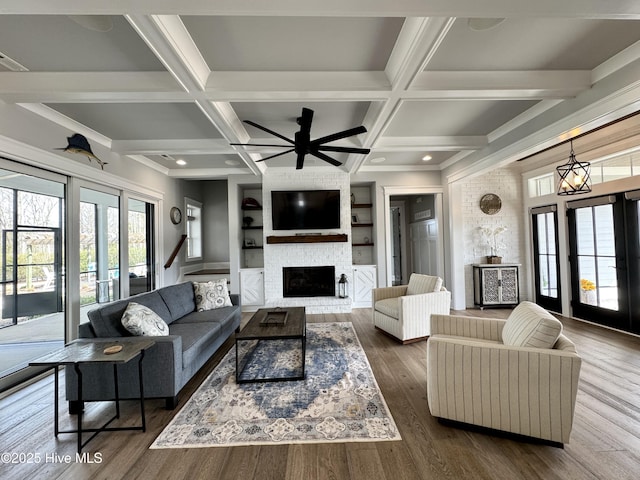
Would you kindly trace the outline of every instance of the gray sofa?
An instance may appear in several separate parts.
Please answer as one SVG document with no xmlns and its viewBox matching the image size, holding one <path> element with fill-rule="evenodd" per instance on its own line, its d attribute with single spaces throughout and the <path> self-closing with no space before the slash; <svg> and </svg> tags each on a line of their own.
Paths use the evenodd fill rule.
<svg viewBox="0 0 640 480">
<path fill-rule="evenodd" d="M 115 341 L 122 342 L 135 338 L 121 325 L 121 318 L 129 302 L 135 302 L 151 309 L 169 325 L 169 336 L 152 337 L 157 343 L 146 352 L 143 362 L 144 390 L 145 398 L 166 398 L 166 408 L 173 409 L 177 404 L 180 390 L 234 332 L 239 330 L 241 318 L 240 299 L 238 295 L 230 295 L 233 306 L 198 312 L 196 308 L 193 282 L 185 282 L 109 303 L 88 312 L 89 322 L 79 325 L 79 338 L 95 338 L 97 342 L 106 343 Z M 111 400 L 115 398 L 112 365 L 83 365 L 83 401 Z M 120 399 L 139 398 L 137 360 L 118 366 L 119 393 Z M 65 368 L 66 382 L 66 397 L 69 402 L 69 413 L 76 413 L 84 406 L 78 401 L 76 372 L 69 365 Z"/>
</svg>

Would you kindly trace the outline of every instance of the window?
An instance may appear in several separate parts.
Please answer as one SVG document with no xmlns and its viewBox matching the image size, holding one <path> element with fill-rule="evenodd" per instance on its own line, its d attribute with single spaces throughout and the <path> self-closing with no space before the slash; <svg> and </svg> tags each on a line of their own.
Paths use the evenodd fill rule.
<svg viewBox="0 0 640 480">
<path fill-rule="evenodd" d="M 533 178 L 528 181 L 529 191 L 529 196 L 533 198 L 550 194 L 555 192 L 555 181 L 553 172 L 546 174 Z"/>
<path fill-rule="evenodd" d="M 187 217 L 186 225 L 187 243 L 187 261 L 202 259 L 202 203 L 186 198 L 185 201 L 185 209 Z"/>
</svg>

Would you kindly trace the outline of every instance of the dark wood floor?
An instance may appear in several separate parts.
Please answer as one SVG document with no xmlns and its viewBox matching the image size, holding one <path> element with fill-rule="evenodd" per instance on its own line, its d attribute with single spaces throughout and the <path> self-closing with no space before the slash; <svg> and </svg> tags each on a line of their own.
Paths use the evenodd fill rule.
<svg viewBox="0 0 640 480">
<path fill-rule="evenodd" d="M 75 436 L 69 435 L 53 436 L 53 383 L 51 376 L 0 400 L 0 451 L 24 455 L 24 459 L 33 461 L 36 453 L 40 455 L 40 463 L 0 464 L 0 479 L 137 479 L 334 479 L 509 479 L 640 479 L 640 338 L 568 319 L 563 321 L 566 334 L 576 343 L 583 360 L 574 427 L 570 443 L 563 449 L 518 441 L 441 425 L 429 414 L 426 397 L 426 342 L 401 346 L 374 329 L 367 309 L 359 309 L 350 314 L 308 315 L 308 322 L 352 321 L 403 439 L 397 442 L 265 446 L 223 448 L 148 450 L 149 445 L 231 346 L 231 340 L 183 390 L 179 407 L 174 411 L 166 411 L 161 400 L 147 400 L 147 432 L 109 432 L 98 435 L 86 448 L 87 459 L 96 463 L 77 463 L 75 457 Z M 113 408 L 107 404 L 89 404 L 86 411 L 89 419 L 103 419 Z M 125 402 L 121 422 L 134 425 L 138 420 L 135 402 Z M 478 316 L 507 316 L 508 310 L 466 311 Z M 71 427 L 75 419 L 64 409 L 60 428 Z M 64 461 L 63 455 L 71 456 L 70 464 Z"/>
</svg>

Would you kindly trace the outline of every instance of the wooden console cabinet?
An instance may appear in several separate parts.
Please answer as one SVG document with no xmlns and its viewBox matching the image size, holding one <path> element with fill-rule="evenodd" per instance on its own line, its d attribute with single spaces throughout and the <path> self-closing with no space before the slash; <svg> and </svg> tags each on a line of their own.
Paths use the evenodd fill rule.
<svg viewBox="0 0 640 480">
<path fill-rule="evenodd" d="M 519 303 L 519 264 L 473 264 L 474 304 L 482 309 L 486 307 L 514 306 Z"/>
</svg>

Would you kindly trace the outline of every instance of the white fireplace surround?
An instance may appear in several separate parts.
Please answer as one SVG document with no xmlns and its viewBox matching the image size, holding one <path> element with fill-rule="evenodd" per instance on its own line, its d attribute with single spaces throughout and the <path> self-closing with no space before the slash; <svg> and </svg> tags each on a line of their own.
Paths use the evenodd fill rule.
<svg viewBox="0 0 640 480">
<path fill-rule="evenodd" d="M 315 172 L 307 170 L 282 173 L 268 173 L 264 175 L 262 188 L 263 221 L 265 238 L 272 235 L 288 235 L 317 233 L 324 234 L 342 234 L 351 235 L 350 186 L 348 172 Z M 343 272 L 351 281 L 352 259 L 351 242 L 330 242 L 328 243 L 302 243 L 264 244 L 264 280 L 265 302 L 267 307 L 305 306 L 308 313 L 347 313 L 351 311 L 351 298 L 341 299 L 337 297 L 283 297 L 283 267 L 322 266 L 330 265 L 335 267 L 336 292 L 338 292 L 338 280 Z M 274 231 L 272 225 L 271 190 L 297 190 L 340 190 L 340 207 L 341 225 L 339 229 L 323 230 L 312 230 Z"/>
</svg>

